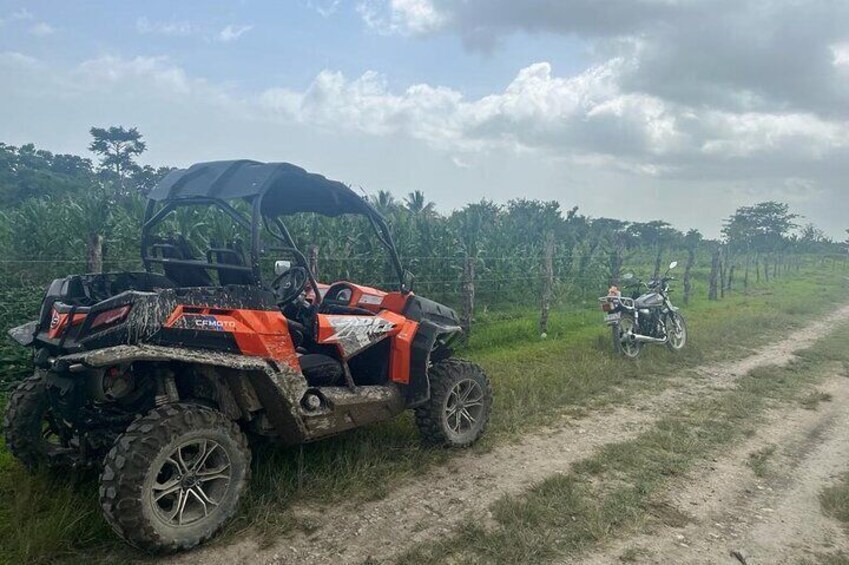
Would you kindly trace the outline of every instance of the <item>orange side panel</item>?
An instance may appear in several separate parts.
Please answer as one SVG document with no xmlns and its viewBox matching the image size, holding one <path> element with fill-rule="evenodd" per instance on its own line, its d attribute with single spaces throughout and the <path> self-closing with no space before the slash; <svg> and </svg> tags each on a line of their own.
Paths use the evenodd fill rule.
<svg viewBox="0 0 849 565">
<path fill-rule="evenodd" d="M 336 332 L 331 322 L 333 319 L 355 319 L 360 318 L 366 320 L 372 320 L 374 317 L 363 315 L 316 314 L 316 318 L 318 322 L 318 330 L 317 343 L 324 343 L 333 342 Z M 387 336 L 395 335 L 401 331 L 401 325 L 407 320 L 402 316 L 398 315 L 388 311 L 381 311 L 377 315 L 387 321 L 391 322 L 395 326 L 390 331 L 386 332 Z"/>
<path fill-rule="evenodd" d="M 235 320 L 240 321 L 247 327 L 254 331 L 240 332 L 233 332 L 240 349 L 244 354 L 266 357 L 285 363 L 296 369 L 300 370 L 296 352 L 288 330 L 288 323 L 283 313 L 272 311 L 240 310 L 234 310 L 232 316 Z"/>
<path fill-rule="evenodd" d="M 400 292 L 395 291 L 389 293 L 385 296 L 381 305 L 382 308 L 399 314 L 403 313 L 405 307 L 408 299 L 414 294 L 412 293 L 403 294 Z"/>
<path fill-rule="evenodd" d="M 397 383 L 404 384 L 408 384 L 410 378 L 411 356 L 411 346 L 418 329 L 418 322 L 408 320 L 404 323 L 400 332 L 393 338 L 392 345 L 390 352 L 390 380 Z"/>
<path fill-rule="evenodd" d="M 48 332 L 48 337 L 54 339 L 62 334 L 68 323 L 69 313 L 58 313 L 54 308 L 52 315 L 51 323 Z M 74 314 L 71 325 L 76 325 L 84 321 L 87 316 L 88 315 L 85 313 Z"/>
<path fill-rule="evenodd" d="M 352 297 L 350 303 L 351 306 L 357 307 L 369 310 L 373 312 L 380 312 L 382 302 L 387 292 L 378 289 L 361 285 L 357 285 L 352 283 L 347 283 L 352 289 Z"/>
<path fill-rule="evenodd" d="M 335 343 L 342 358 L 346 360 L 386 338 L 395 336 L 402 331 L 406 318 L 383 309 L 376 316 L 360 315 L 339 315 L 317 314 L 318 329 L 317 342 L 323 344 Z M 345 343 L 344 338 L 351 333 L 358 333 L 365 337 L 366 343 L 357 343 L 358 339 L 354 340 L 353 346 L 349 343 Z M 369 327 L 372 322 L 379 323 L 389 322 L 392 327 L 378 329 L 373 326 Z"/>
<path fill-rule="evenodd" d="M 243 354 L 271 359 L 288 365 L 296 370 L 300 370 L 297 354 L 288 331 L 288 323 L 282 313 L 273 311 L 238 309 L 232 310 L 178 305 L 164 323 L 164 327 L 175 327 L 184 316 L 202 316 L 214 321 L 196 331 L 225 331 L 231 334 L 240 350 Z"/>
</svg>

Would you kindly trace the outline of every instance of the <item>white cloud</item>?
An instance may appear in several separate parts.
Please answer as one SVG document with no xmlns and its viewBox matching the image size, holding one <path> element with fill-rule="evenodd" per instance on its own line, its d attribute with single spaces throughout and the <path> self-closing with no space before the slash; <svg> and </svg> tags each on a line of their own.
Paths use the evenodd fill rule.
<svg viewBox="0 0 849 565">
<path fill-rule="evenodd" d="M 456 90 L 424 84 L 413 85 L 400 94 L 389 91 L 385 78 L 372 71 L 350 82 L 339 72 L 322 71 L 303 94 L 282 88 L 266 91 L 261 98 L 265 107 L 296 120 L 339 129 L 357 130 L 373 135 L 385 135 L 402 132 L 437 147 L 466 150 L 506 147 L 517 150 L 532 149 L 568 149 L 582 153 L 603 151 L 604 140 L 599 135 L 619 130 L 618 136 L 634 147 L 624 147 L 621 142 L 612 142 L 628 152 L 663 153 L 673 151 L 681 136 L 675 126 L 675 118 L 660 100 L 647 96 L 623 95 L 615 82 L 623 60 L 613 60 L 572 77 L 554 77 L 549 63 L 538 63 L 521 70 L 503 92 L 468 101 Z"/>
<path fill-rule="evenodd" d="M 816 163 L 828 158 L 839 159 L 849 148 L 849 122 L 825 119 L 809 113 L 779 112 L 727 112 L 669 102 L 652 95 L 624 91 L 620 80 L 634 62 L 623 58 L 615 58 L 570 77 L 555 76 L 549 63 L 537 63 L 520 70 L 514 80 L 501 92 L 471 100 L 451 88 L 422 84 L 414 85 L 401 92 L 392 92 L 384 76 L 370 71 L 351 81 L 339 72 L 324 70 L 304 92 L 281 88 L 266 90 L 259 98 L 260 107 L 275 117 L 338 132 L 359 132 L 372 136 L 407 135 L 466 163 L 474 153 L 507 150 L 517 153 L 530 151 L 599 169 L 614 169 L 646 177 L 676 176 L 725 163 L 730 175 L 735 167 L 764 167 L 763 160 L 774 159 L 779 168 L 801 163 Z"/>
<path fill-rule="evenodd" d="M 31 56 L 19 52 L 11 51 L 7 51 L 3 52 L 0 52 L 0 65 L 13 68 L 28 69 L 34 69 L 42 66 L 42 63 L 37 59 Z"/>
<path fill-rule="evenodd" d="M 816 160 L 824 157 L 834 151 L 849 147 L 849 122 L 829 122 L 810 114 L 786 113 L 767 114 L 750 112 L 739 114 L 732 114 L 724 112 L 709 112 L 702 119 L 706 126 L 706 137 L 702 145 L 704 154 L 738 158 L 751 156 L 757 153 L 771 153 L 794 154 Z"/>
<path fill-rule="evenodd" d="M 337 12 L 341 2 L 341 0 L 307 0 L 307 6 L 315 11 L 324 18 L 329 17 Z"/>
<path fill-rule="evenodd" d="M 54 150 L 84 151 L 90 124 L 120 123 L 139 126 L 151 142 L 151 157 L 155 163 L 185 165 L 193 161 L 242 156 L 270 160 L 288 160 L 370 188 L 387 186 L 402 190 L 425 186 L 442 205 L 453 206 L 485 196 L 501 200 L 515 196 L 518 187 L 530 198 L 553 198 L 597 216 L 625 198 L 634 199 L 629 218 L 643 220 L 664 217 L 711 230 L 737 206 L 771 198 L 799 202 L 799 211 L 838 234 L 846 218 L 845 179 L 849 173 L 849 123 L 786 110 L 734 112 L 681 104 L 624 88 L 622 78 L 632 69 L 634 58 L 615 57 L 575 74 L 560 75 L 545 61 L 522 68 L 503 90 L 471 99 L 457 89 L 425 83 L 394 89 L 385 77 L 372 71 L 351 79 L 336 71 L 324 70 L 305 89 L 277 88 L 258 93 L 244 92 L 191 75 L 167 57 L 97 57 L 68 70 L 17 52 L 0 52 L 0 72 L 14 80 L 0 81 L 0 95 L 9 102 L 0 116 L 8 143 L 36 142 Z M 36 117 L 25 108 L 39 108 Z"/>
<path fill-rule="evenodd" d="M 849 66 L 849 42 L 835 44 L 831 47 L 833 55 L 833 64 L 836 66 Z"/>
<path fill-rule="evenodd" d="M 223 28 L 217 35 L 217 40 L 223 42 L 229 42 L 237 40 L 244 34 L 253 29 L 253 25 L 234 25 L 230 24 Z"/>
<path fill-rule="evenodd" d="M 44 37 L 54 34 L 55 30 L 52 26 L 45 22 L 39 22 L 29 28 L 29 33 L 37 37 Z"/>
<path fill-rule="evenodd" d="M 198 27 L 190 22 L 182 21 L 151 21 L 145 17 L 141 17 L 136 20 L 136 30 L 142 34 L 151 34 L 175 37 L 186 37 L 194 34 L 200 31 Z"/>
<path fill-rule="evenodd" d="M 115 56 L 102 56 L 95 59 L 88 60 L 80 64 L 74 73 L 75 77 L 79 79 L 78 85 L 103 88 L 112 85 L 120 85 L 138 79 L 143 79 L 148 81 L 159 90 L 180 96 L 191 95 L 193 83 L 182 68 L 170 64 L 166 57 L 145 57 L 141 56 L 130 59 L 125 59 Z"/>
<path fill-rule="evenodd" d="M 504 90 L 471 100 L 453 88 L 422 83 L 394 91 L 384 76 L 371 70 L 351 80 L 338 71 L 322 70 L 306 89 L 272 88 L 257 94 L 244 93 L 191 76 L 165 56 L 125 58 L 108 54 L 82 63 L 69 73 L 53 73 L 61 83 L 60 90 L 68 96 L 99 91 L 148 98 L 154 95 L 175 103 L 214 105 L 233 113 L 262 120 L 298 124 L 326 132 L 364 135 L 376 138 L 405 136 L 447 155 L 457 166 L 471 166 L 498 152 L 530 153 L 600 170 L 616 170 L 647 177 L 694 175 L 701 170 L 726 167 L 711 174 L 735 176 L 735 170 L 751 166 L 763 171 L 813 167 L 844 158 L 849 151 L 849 122 L 798 112 L 733 112 L 673 103 L 651 95 L 626 91 L 620 83 L 635 61 L 619 56 L 574 75 L 558 76 L 546 61 L 522 68 Z M 0 64 L 9 69 L 31 69 L 44 64 L 20 52 L 0 52 Z M 791 176 L 805 177 L 804 170 Z"/>
<path fill-rule="evenodd" d="M 421 35 L 437 31 L 442 28 L 448 23 L 449 19 L 446 13 L 437 8 L 431 0 L 390 0 L 386 2 L 379 0 L 364 0 L 357 5 L 357 10 L 368 26 L 382 33 L 393 33 Z"/>
<path fill-rule="evenodd" d="M 26 9 L 22 8 L 12 13 L 8 16 L 0 19 L 0 25 L 3 25 L 7 22 L 21 21 L 33 19 L 33 14 Z"/>
<path fill-rule="evenodd" d="M 210 41 L 226 43 L 237 40 L 244 34 L 253 29 L 253 25 L 240 25 L 230 24 L 219 30 L 215 31 L 195 23 L 187 21 L 152 21 L 145 17 L 141 17 L 136 20 L 136 30 L 141 34 L 150 34 L 177 37 L 201 36 Z"/>
</svg>

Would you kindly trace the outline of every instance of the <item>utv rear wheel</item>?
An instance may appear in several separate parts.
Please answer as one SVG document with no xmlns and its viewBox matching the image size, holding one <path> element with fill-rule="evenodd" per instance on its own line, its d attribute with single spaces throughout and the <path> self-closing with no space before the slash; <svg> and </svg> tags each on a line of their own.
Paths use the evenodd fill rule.
<svg viewBox="0 0 849 565">
<path fill-rule="evenodd" d="M 489 379 L 478 365 L 464 360 L 449 358 L 434 364 L 429 371 L 431 398 L 426 404 L 416 409 L 416 421 L 424 440 L 428 443 L 453 447 L 465 447 L 471 445 L 482 435 L 488 422 L 492 404 L 492 389 Z"/>
<path fill-rule="evenodd" d="M 189 549 L 211 538 L 237 510 L 240 497 L 248 482 L 250 473 L 250 453 L 245 436 L 237 426 L 222 414 L 206 407 L 184 404 L 175 404 L 157 408 L 131 424 L 104 459 L 100 483 L 100 501 L 105 518 L 119 535 L 132 545 L 151 552 L 166 552 Z"/>
<path fill-rule="evenodd" d="M 31 471 L 42 465 L 51 466 L 60 466 L 58 455 L 64 451 L 68 451 L 68 439 L 71 435 L 70 430 L 53 413 L 50 406 L 44 379 L 39 372 L 22 382 L 9 397 L 3 420 L 3 425 L 6 444 L 12 454 L 24 464 Z"/>
</svg>

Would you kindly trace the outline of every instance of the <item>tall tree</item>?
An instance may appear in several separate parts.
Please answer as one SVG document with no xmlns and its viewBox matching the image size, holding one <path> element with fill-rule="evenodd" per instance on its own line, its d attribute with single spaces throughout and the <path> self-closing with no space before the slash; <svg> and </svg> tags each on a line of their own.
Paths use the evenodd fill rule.
<svg viewBox="0 0 849 565">
<path fill-rule="evenodd" d="M 61 197 L 67 194 L 76 194 L 86 190 L 96 183 L 95 173 L 90 160 L 73 155 L 56 154 L 37 148 L 32 144 L 27 144 L 17 147 L 0 143 L 0 206 L 12 206 L 17 205 L 30 198 Z"/>
<path fill-rule="evenodd" d="M 161 167 L 155 168 L 149 165 L 135 167 L 130 174 L 128 181 L 132 188 L 143 195 L 147 195 L 160 180 L 173 169 L 169 167 Z"/>
<path fill-rule="evenodd" d="M 416 216 L 429 217 L 433 215 L 435 211 L 435 203 L 431 202 L 428 202 L 423 192 L 419 190 L 414 191 L 409 193 L 407 197 L 404 199 L 407 210 L 412 214 Z"/>
<path fill-rule="evenodd" d="M 769 201 L 757 204 L 753 206 L 741 207 L 729 218 L 725 222 L 723 229 L 723 234 L 729 244 L 737 248 L 751 248 L 760 252 L 773 252 L 781 248 L 785 242 L 789 232 L 797 226 L 794 222 L 799 216 L 790 212 L 788 204 Z"/>
<path fill-rule="evenodd" d="M 655 252 L 655 262 L 653 274 L 653 278 L 658 278 L 661 269 L 663 258 L 663 254 L 672 244 L 677 238 L 678 233 L 669 223 L 662 221 L 657 220 L 645 223 L 634 223 L 628 228 L 632 236 L 640 241 L 643 245 L 653 248 Z"/>
<path fill-rule="evenodd" d="M 127 189 L 127 179 L 140 168 L 135 160 L 139 156 L 146 150 L 146 144 L 137 128 L 133 127 L 128 129 L 121 126 L 112 126 L 108 128 L 91 127 L 90 133 L 93 138 L 88 150 L 100 156 L 100 165 L 107 179 L 115 183 L 118 192 L 125 193 Z"/>
<path fill-rule="evenodd" d="M 369 199 L 378 211 L 385 216 L 388 216 L 396 212 L 398 208 L 398 204 L 395 198 L 391 192 L 386 190 L 379 190 L 376 195 L 371 196 Z"/>
</svg>

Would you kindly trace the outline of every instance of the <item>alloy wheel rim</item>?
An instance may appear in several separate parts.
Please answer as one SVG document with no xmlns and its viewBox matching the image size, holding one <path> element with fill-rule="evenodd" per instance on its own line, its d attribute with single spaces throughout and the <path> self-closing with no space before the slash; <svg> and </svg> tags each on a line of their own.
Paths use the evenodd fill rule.
<svg viewBox="0 0 849 565">
<path fill-rule="evenodd" d="M 208 439 L 194 439 L 178 445 L 160 465 L 150 492 L 152 506 L 158 518 L 169 526 L 188 526 L 205 519 L 215 512 L 225 497 L 230 487 L 232 467 L 229 456 L 219 443 Z"/>
<path fill-rule="evenodd" d="M 670 333 L 670 340 L 674 348 L 679 349 L 684 346 L 686 339 L 686 329 L 677 318 L 672 318 L 672 327 Z"/>
<path fill-rule="evenodd" d="M 456 435 L 463 435 L 476 429 L 481 420 L 484 408 L 484 392 L 479 383 L 471 379 L 466 379 L 456 383 L 447 396 L 445 408 L 445 418 L 449 429 Z"/>
<path fill-rule="evenodd" d="M 634 323 L 629 318 L 624 323 L 620 321 L 619 330 L 619 338 L 621 347 L 627 356 L 635 356 L 639 350 L 639 344 L 629 336 L 634 331 Z"/>
</svg>

